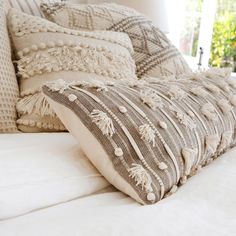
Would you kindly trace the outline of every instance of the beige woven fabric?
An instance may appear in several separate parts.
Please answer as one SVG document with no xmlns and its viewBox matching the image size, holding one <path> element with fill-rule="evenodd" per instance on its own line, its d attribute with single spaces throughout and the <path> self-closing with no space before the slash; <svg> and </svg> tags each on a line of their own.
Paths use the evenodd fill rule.
<svg viewBox="0 0 236 236">
<path fill-rule="evenodd" d="M 118 82 L 113 85 L 105 84 L 67 84 L 62 81 L 56 81 L 44 86 L 43 90 L 52 106 L 67 128 L 78 140 L 88 157 L 98 169 L 113 185 L 143 204 L 152 204 L 175 192 L 180 185 L 185 183 L 187 179 L 228 149 L 235 145 L 236 105 L 236 81 L 225 79 L 209 71 L 197 74 L 192 74 L 179 80 L 168 79 L 164 82 L 155 78 L 150 81 L 126 82 Z"/>
<path fill-rule="evenodd" d="M 1 0 L 0 5 L 0 27 L 1 31 L 0 36 L 0 133 L 17 132 L 16 121 L 16 111 L 15 106 L 17 98 L 19 95 L 17 82 L 14 67 L 12 63 L 11 56 L 11 51 L 10 42 L 7 29 L 6 17 L 6 13 L 5 13 L 8 9 L 7 2 Z"/>
<path fill-rule="evenodd" d="M 85 4 L 78 4 L 62 3 L 60 4 L 45 4 L 41 5 L 41 8 L 47 18 L 52 21 L 62 26 L 74 29 L 93 30 L 109 30 L 127 33 L 131 40 L 135 51 L 134 58 L 136 63 L 137 69 L 136 73 L 139 78 L 147 76 L 177 76 L 180 74 L 191 71 L 181 54 L 176 48 L 160 30 L 152 25 L 152 22 L 144 16 L 132 9 L 119 5 L 106 3 L 97 5 Z"/>
<path fill-rule="evenodd" d="M 9 2 L 10 7 L 14 8 L 28 14 L 37 16 L 44 17 L 44 16 L 40 10 L 40 4 L 44 3 L 48 3 L 51 4 L 61 2 L 61 0 L 5 0 Z"/>
<path fill-rule="evenodd" d="M 135 64 L 131 56 L 133 49 L 129 37 L 123 33 L 104 31 L 86 32 L 67 29 L 41 18 L 28 15 L 12 9 L 8 14 L 9 26 L 17 56 L 17 63 L 18 75 L 20 83 L 20 98 L 17 104 L 17 110 L 20 117 L 17 122 L 21 130 L 27 132 L 50 131 L 59 131 L 65 129 L 45 99 L 41 92 L 41 85 L 47 81 L 63 78 L 68 81 L 75 81 L 94 78 L 98 80 L 117 80 L 126 78 L 137 79 L 135 73 Z"/>
</svg>

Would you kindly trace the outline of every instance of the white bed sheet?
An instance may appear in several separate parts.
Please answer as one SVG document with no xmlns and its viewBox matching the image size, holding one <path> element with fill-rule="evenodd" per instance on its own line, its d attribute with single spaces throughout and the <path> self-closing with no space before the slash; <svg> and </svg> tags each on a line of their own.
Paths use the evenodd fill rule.
<svg viewBox="0 0 236 236">
<path fill-rule="evenodd" d="M 236 236 L 236 147 L 205 168 L 197 175 L 193 177 L 173 195 L 152 206 L 141 206 L 133 200 L 125 195 L 115 190 L 93 195 L 55 206 L 12 219 L 0 222 L 0 235 L 3 236 L 91 236 L 156 236 L 207 236 L 211 235 L 218 236 Z"/>
</svg>

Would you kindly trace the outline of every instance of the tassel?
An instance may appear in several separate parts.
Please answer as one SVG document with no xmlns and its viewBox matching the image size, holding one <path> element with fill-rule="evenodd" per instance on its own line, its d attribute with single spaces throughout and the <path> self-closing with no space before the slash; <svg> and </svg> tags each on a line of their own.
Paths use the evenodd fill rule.
<svg viewBox="0 0 236 236">
<path fill-rule="evenodd" d="M 112 119 L 107 116 L 107 114 L 99 110 L 94 109 L 91 113 L 90 116 L 92 118 L 92 122 L 95 123 L 102 132 L 104 136 L 105 135 L 111 137 L 112 137 L 115 132 L 115 130 L 113 124 Z"/>
<path fill-rule="evenodd" d="M 185 175 L 189 175 L 196 159 L 196 157 L 197 151 L 194 149 L 187 148 L 183 148 L 182 151 L 182 155 L 184 159 L 185 167 Z"/>
<path fill-rule="evenodd" d="M 183 90 L 178 86 L 172 85 L 174 86 L 170 86 L 168 94 L 171 100 L 180 100 L 186 97 L 186 94 L 184 90 Z"/>
<path fill-rule="evenodd" d="M 228 93 L 229 91 L 230 93 L 230 88 L 228 84 L 224 81 L 223 80 L 219 80 L 218 82 L 217 80 L 217 85 L 223 90 Z"/>
<path fill-rule="evenodd" d="M 201 112 L 210 120 L 215 120 L 217 119 L 217 115 L 214 107 L 211 103 L 207 103 L 201 107 Z"/>
<path fill-rule="evenodd" d="M 46 99 L 41 92 L 37 93 L 36 93 L 33 95 L 26 96 L 18 101 L 16 106 L 17 110 L 20 114 L 32 114 L 33 112 L 41 116 L 49 115 L 50 116 L 56 116 L 55 112 L 52 110 L 49 104 Z"/>
<path fill-rule="evenodd" d="M 160 162 L 158 165 L 158 167 L 160 170 L 164 170 L 168 168 L 168 167 L 164 162 Z"/>
<path fill-rule="evenodd" d="M 148 105 L 151 109 L 156 110 L 158 107 L 159 109 L 163 108 L 163 104 L 162 100 L 158 94 L 154 91 L 150 89 L 146 90 L 141 91 L 141 99 L 143 103 Z"/>
<path fill-rule="evenodd" d="M 232 107 L 229 103 L 229 101 L 225 99 L 221 99 L 221 100 L 217 102 L 219 103 L 217 103 L 220 108 L 224 114 L 228 114 L 232 109 Z"/>
<path fill-rule="evenodd" d="M 232 132 L 230 131 L 225 131 L 222 135 L 220 144 L 218 149 L 218 153 L 221 153 L 230 146 L 232 139 Z"/>
<path fill-rule="evenodd" d="M 64 80 L 60 79 L 58 80 L 56 80 L 51 82 L 47 82 L 46 85 L 50 90 L 50 91 L 54 91 L 55 92 L 59 91 L 59 93 L 63 93 L 65 89 L 68 89 L 70 84 L 72 83 L 66 83 Z"/>
<path fill-rule="evenodd" d="M 209 95 L 208 94 L 202 87 L 194 87 L 196 88 L 193 88 L 189 91 L 191 92 L 195 95 L 199 97 L 203 97 L 204 98 Z"/>
<path fill-rule="evenodd" d="M 153 142 L 152 143 L 153 147 L 155 146 L 155 131 L 149 126 L 151 125 L 145 124 L 143 126 L 142 124 L 139 128 L 139 132 L 141 136 L 141 140 L 142 139 L 148 142 L 149 143 Z"/>
<path fill-rule="evenodd" d="M 142 190 L 145 189 L 147 193 L 148 192 L 152 192 L 153 190 L 151 184 L 152 184 L 152 180 L 150 175 L 148 173 L 143 167 L 142 165 L 133 163 L 131 168 L 128 169 L 129 174 L 130 172 L 129 177 L 130 177 L 135 180 L 137 186 L 141 185 Z"/>
<path fill-rule="evenodd" d="M 203 84 L 205 88 L 209 90 L 211 92 L 215 94 L 219 94 L 220 93 L 220 89 L 216 86 L 212 84 L 209 84 L 204 82 Z"/>
<path fill-rule="evenodd" d="M 216 151 L 220 141 L 220 137 L 216 134 L 212 135 L 209 135 L 205 137 L 206 153 L 207 154 L 209 153 L 210 155 L 214 155 Z"/>
<path fill-rule="evenodd" d="M 230 103 L 234 106 L 236 107 L 236 95 L 230 95 L 229 98 Z"/>
</svg>

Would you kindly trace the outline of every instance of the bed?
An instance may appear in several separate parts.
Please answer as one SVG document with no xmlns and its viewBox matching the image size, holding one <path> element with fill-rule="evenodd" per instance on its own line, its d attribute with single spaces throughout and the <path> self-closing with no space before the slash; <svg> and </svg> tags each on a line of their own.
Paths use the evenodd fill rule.
<svg viewBox="0 0 236 236">
<path fill-rule="evenodd" d="M 173 235 L 208 235 L 213 234 L 216 236 L 236 235 L 236 173 L 235 169 L 236 161 L 236 147 L 210 165 L 204 168 L 198 175 L 191 178 L 188 183 L 181 187 L 177 193 L 152 206 L 142 206 L 129 197 L 108 185 L 105 180 L 100 183 L 100 190 L 96 193 L 77 198 L 78 193 L 74 187 L 61 189 L 60 195 L 63 197 L 55 202 L 49 202 L 47 207 L 39 208 L 27 213 L 6 219 L 0 221 L 0 235 L 9 236 L 24 235 L 45 236 L 104 235 L 153 235 L 157 234 L 162 236 Z M 69 133 L 45 134 L 1 134 L 0 139 L 1 159 L 7 156 L 9 158 L 26 158 L 27 155 L 31 158 L 37 159 L 37 164 L 44 161 L 48 165 L 50 159 L 58 158 L 60 163 L 66 163 L 65 168 L 70 170 L 71 175 L 76 174 L 72 167 L 76 162 L 75 158 L 82 155 L 76 142 Z M 57 176 L 62 173 L 62 167 L 57 167 L 53 173 Z M 64 178 L 58 179 L 64 187 Z M 7 166 L 5 166 L 5 171 L 14 171 L 11 169 L 6 170 Z M 66 191 L 69 196 L 64 197 Z M 61 148 L 59 150 L 54 147 L 56 146 Z M 31 210 L 33 209 L 24 209 L 24 211 Z M 38 144 L 40 141 L 40 149 Z M 17 198 L 16 194 L 13 198 Z"/>
</svg>

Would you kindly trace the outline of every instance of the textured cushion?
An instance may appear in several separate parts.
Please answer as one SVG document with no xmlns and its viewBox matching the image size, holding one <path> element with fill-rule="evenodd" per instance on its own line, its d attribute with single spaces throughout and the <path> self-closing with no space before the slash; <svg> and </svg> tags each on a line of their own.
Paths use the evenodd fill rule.
<svg viewBox="0 0 236 236">
<path fill-rule="evenodd" d="M 16 121 L 16 111 L 15 106 L 17 98 L 19 95 L 17 82 L 14 67 L 12 63 L 11 56 L 11 52 L 10 41 L 8 35 L 6 20 L 6 16 L 5 11 L 7 11 L 7 5 L 5 1 L 0 1 L 0 27 L 1 31 L 0 36 L 0 133 L 5 132 L 17 132 Z"/>
<path fill-rule="evenodd" d="M 11 7 L 19 10 L 28 14 L 35 15 L 35 16 L 39 16 L 43 17 L 43 15 L 40 10 L 40 4 L 43 3 L 54 3 L 61 2 L 61 0 L 5 0 L 8 1 Z"/>
<path fill-rule="evenodd" d="M 98 29 L 103 30 L 109 30 L 123 32 L 128 34 L 132 42 L 135 52 L 134 57 L 137 68 L 136 72 L 138 77 L 149 76 L 160 76 L 177 75 L 191 71 L 180 53 L 171 43 L 164 34 L 158 28 L 154 27 L 151 21 L 144 16 L 132 9 L 120 5 L 112 4 L 89 5 L 83 4 L 78 4 L 62 3 L 54 5 L 46 4 L 42 4 L 41 8 L 48 19 L 62 26 L 74 29 L 94 30 Z"/>
<path fill-rule="evenodd" d="M 166 81 L 156 79 L 151 82 L 141 81 L 130 83 L 103 84 L 99 86 L 91 83 L 90 85 L 81 83 L 71 85 L 60 82 L 56 82 L 46 85 L 43 89 L 55 111 L 68 129 L 78 140 L 88 157 L 98 169 L 112 184 L 138 201 L 143 204 L 152 204 L 176 191 L 179 185 L 185 183 L 187 179 L 230 147 L 235 145 L 235 136 L 234 132 L 236 123 L 235 117 L 236 113 L 236 82 L 215 77 L 209 71 L 198 74 L 191 74 L 186 78 L 179 80 L 170 79 Z"/>
<path fill-rule="evenodd" d="M 123 33 L 105 31 L 85 32 L 66 29 L 42 18 L 31 16 L 12 9 L 8 14 L 10 32 L 11 32 L 15 49 L 18 56 L 17 61 L 18 75 L 20 82 L 20 99 L 17 104 L 17 110 L 20 117 L 17 121 L 21 130 L 27 132 L 64 130 L 65 128 L 45 100 L 41 92 L 41 85 L 47 81 L 63 78 L 69 81 L 78 80 L 82 78 L 112 79 L 116 80 L 126 78 L 136 79 L 135 70 L 135 64 L 131 56 L 132 49 L 132 45 L 127 35 Z"/>
</svg>

